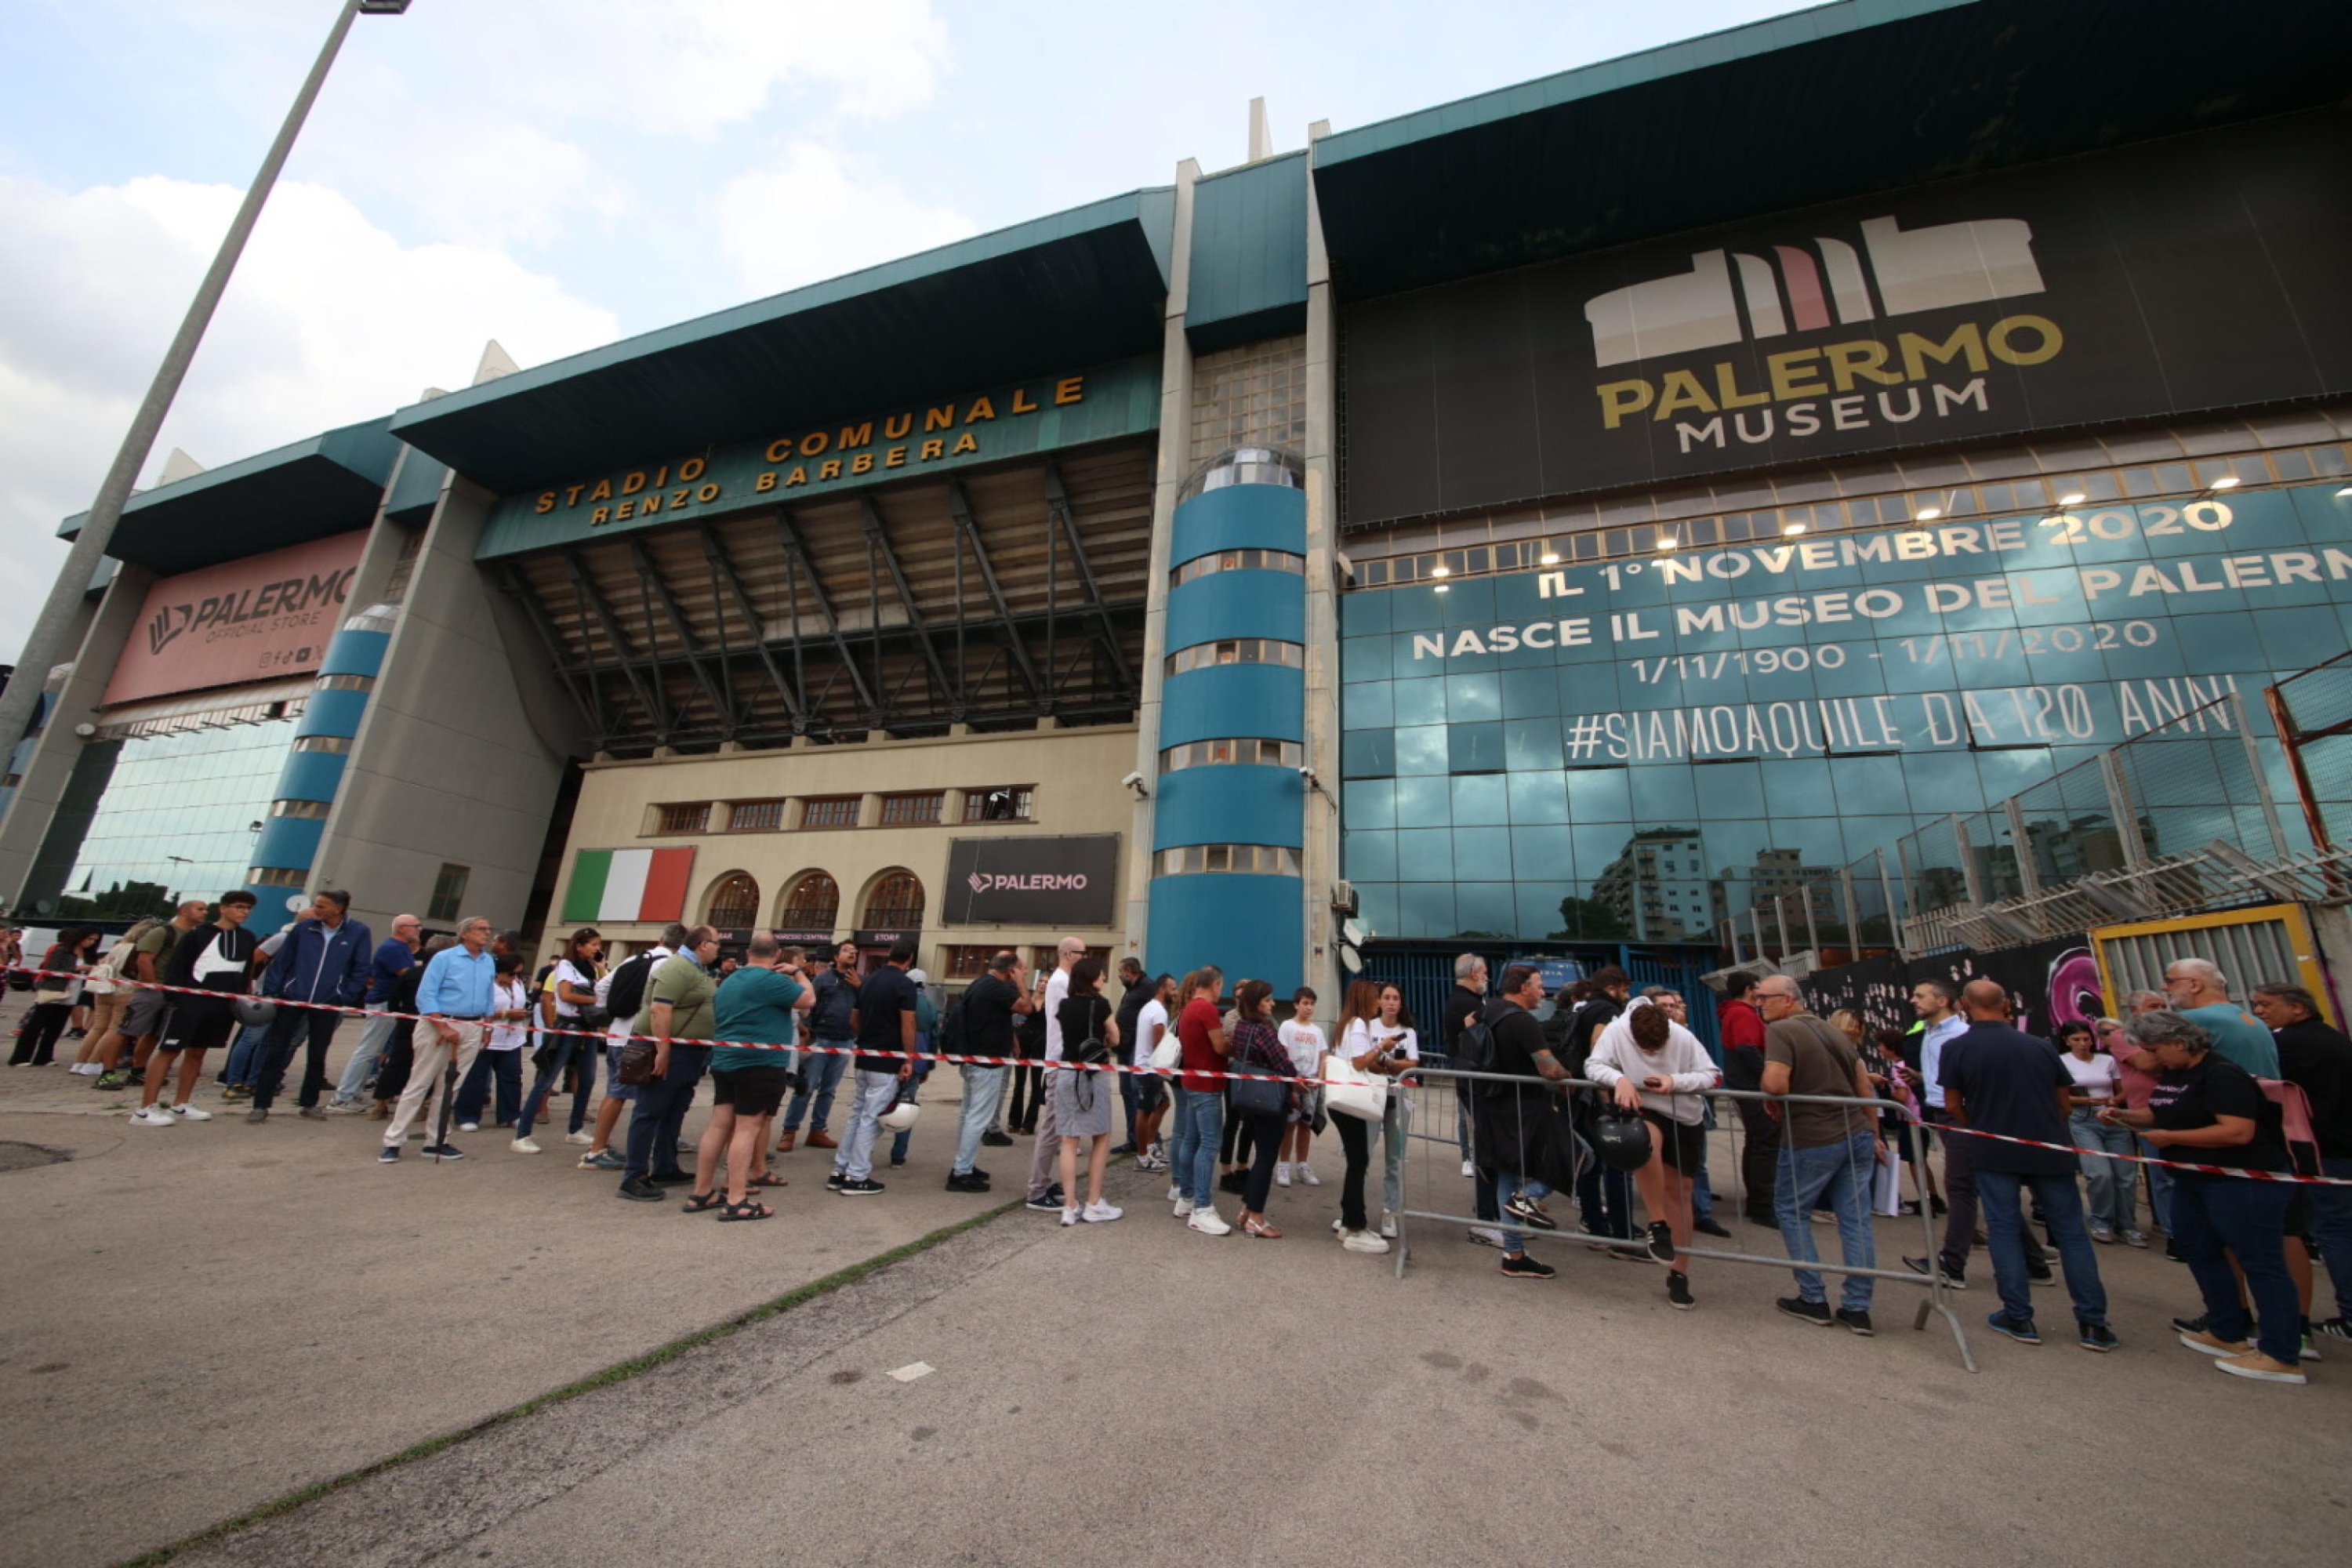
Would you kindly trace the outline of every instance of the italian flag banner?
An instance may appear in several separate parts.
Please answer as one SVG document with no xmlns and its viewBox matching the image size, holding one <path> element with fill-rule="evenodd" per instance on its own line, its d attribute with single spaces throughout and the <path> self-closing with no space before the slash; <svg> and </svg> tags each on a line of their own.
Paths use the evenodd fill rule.
<svg viewBox="0 0 2352 1568">
<path fill-rule="evenodd" d="M 688 847 L 579 850 L 561 917 L 566 924 L 603 922 L 667 922 L 683 920 L 696 849 Z"/>
</svg>

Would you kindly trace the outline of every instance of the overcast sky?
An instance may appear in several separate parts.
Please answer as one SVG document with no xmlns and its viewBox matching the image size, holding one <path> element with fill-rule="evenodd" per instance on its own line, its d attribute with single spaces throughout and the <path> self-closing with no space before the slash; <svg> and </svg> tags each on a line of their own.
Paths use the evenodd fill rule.
<svg viewBox="0 0 2352 1568">
<path fill-rule="evenodd" d="M 1301 146 L 1311 120 L 1342 129 L 1791 9 L 1785 0 L 1673 0 L 1640 8 L 1594 0 L 1149 5 L 1001 0 L 417 0 L 406 17 L 359 19 L 144 470 L 151 484 L 173 446 L 210 467 L 414 402 L 425 387 L 466 385 L 489 337 L 527 366 L 748 300 L 1171 177 L 1187 155 L 1212 172 L 1245 157 L 1247 100 L 1266 97 L 1277 150 Z M 190 294 L 338 5 L 331 0 L 0 0 L 10 85 L 0 121 L 0 663 L 11 661 L 64 552 L 55 525 L 87 506 Z"/>
</svg>

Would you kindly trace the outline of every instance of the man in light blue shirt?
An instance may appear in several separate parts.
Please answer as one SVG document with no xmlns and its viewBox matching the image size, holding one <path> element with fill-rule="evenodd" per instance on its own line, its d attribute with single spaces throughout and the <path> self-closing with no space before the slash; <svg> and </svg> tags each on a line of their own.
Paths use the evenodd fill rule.
<svg viewBox="0 0 2352 1568">
<path fill-rule="evenodd" d="M 495 961 L 488 952 L 492 930 L 487 918 L 474 917 L 460 921 L 457 944 L 432 954 L 416 994 L 420 1020 L 415 1029 L 414 1059 L 408 1082 L 386 1128 L 378 1159 L 383 1164 L 397 1163 L 408 1129 L 454 1059 L 456 1079 L 462 1079 L 485 1041 L 485 1020 L 495 1007 Z M 461 1159 L 461 1152 L 445 1142 L 433 1142 L 423 1151 L 430 1159 Z"/>
</svg>

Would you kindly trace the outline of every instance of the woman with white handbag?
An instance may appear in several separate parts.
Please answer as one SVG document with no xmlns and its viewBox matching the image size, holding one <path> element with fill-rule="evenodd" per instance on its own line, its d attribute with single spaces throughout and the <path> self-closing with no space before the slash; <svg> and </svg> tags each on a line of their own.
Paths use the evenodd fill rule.
<svg viewBox="0 0 2352 1568">
<path fill-rule="evenodd" d="M 1380 1255 L 1389 1250 L 1388 1242 L 1370 1229 L 1364 1194 L 1372 1125 L 1385 1125 L 1388 1088 L 1385 1079 L 1396 1069 L 1391 1063 L 1395 1034 L 1382 1034 L 1382 987 L 1372 981 L 1352 982 L 1337 1023 L 1338 1043 L 1327 1055 L 1320 1071 L 1330 1121 L 1339 1133 L 1346 1163 L 1342 1185 L 1342 1212 L 1336 1226 L 1345 1249 Z M 1389 1012 L 1389 1027 L 1393 1030 L 1396 1011 Z"/>
</svg>

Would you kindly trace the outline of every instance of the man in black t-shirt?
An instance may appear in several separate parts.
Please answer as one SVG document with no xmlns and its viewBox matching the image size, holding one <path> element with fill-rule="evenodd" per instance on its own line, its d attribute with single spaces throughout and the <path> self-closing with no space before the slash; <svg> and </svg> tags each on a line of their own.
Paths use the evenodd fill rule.
<svg viewBox="0 0 2352 1568">
<path fill-rule="evenodd" d="M 1115 1016 L 1121 1041 L 1133 1041 L 1135 1018 L 1153 993 L 1140 963 L 1131 955 L 1121 959 L 1116 971 L 1123 988 Z M 1112 1154 L 1136 1153 L 1135 1134 L 1139 1111 L 1139 1081 L 1135 1074 L 1123 1072 L 1118 1075 L 1128 1134 L 1126 1142 L 1111 1150 Z"/>
<path fill-rule="evenodd" d="M 2256 986 L 2249 1005 L 2273 1029 L 2284 1079 L 2302 1089 L 2307 1100 L 2323 1175 L 2352 1179 L 2352 1038 L 2326 1023 L 2311 993 L 2301 986 L 2282 984 Z M 2323 1253 L 2335 1294 L 2336 1315 L 2314 1321 L 2314 1332 L 2352 1341 L 2352 1187 L 2311 1186 L 2298 1190 L 2307 1206 L 2310 1233 Z"/>
<path fill-rule="evenodd" d="M 2029 1344 L 2041 1342 L 2032 1319 L 2021 1188 L 2031 1188 L 2056 1245 L 2078 1327 L 2078 1341 L 2086 1350 L 2111 1351 L 2119 1343 L 2107 1323 L 2106 1300 L 2084 1220 L 2069 1127 L 2071 1077 L 2051 1044 L 2010 1026 L 2007 991 L 1996 982 L 1979 978 L 1963 988 L 1960 1005 L 1970 1022 L 1967 1032 L 1944 1047 L 1938 1068 L 1948 1117 L 1961 1137 L 1987 1133 L 2058 1146 L 2045 1149 L 1976 1136 L 1969 1151 L 2002 1307 L 1988 1320 L 1994 1331 Z"/>
<path fill-rule="evenodd" d="M 1030 1012 L 1034 1005 L 1024 984 L 1024 965 L 1017 952 L 1006 949 L 993 955 L 987 971 L 968 987 L 961 1000 L 964 1051 L 974 1056 L 1010 1058 L 1013 1053 L 1014 1017 Z M 976 1166 L 977 1151 L 1001 1104 L 1009 1068 L 964 1064 L 960 1067 L 963 1095 L 954 1161 L 945 1185 L 950 1192 L 987 1193 L 991 1187 L 989 1173 Z"/>
<path fill-rule="evenodd" d="M 1539 968 L 1524 963 L 1505 968 L 1500 996 L 1482 1015 L 1494 1035 L 1496 1073 L 1529 1080 L 1475 1096 L 1477 1165 L 1492 1177 L 1505 1214 L 1542 1228 L 1554 1227 L 1537 1205 L 1551 1189 L 1532 1173 L 1541 1166 L 1551 1091 L 1545 1085 L 1570 1076 L 1547 1044 L 1533 1010 L 1542 1003 L 1544 989 Z M 1547 1279 L 1557 1270 L 1527 1256 L 1523 1233 L 1506 1227 L 1501 1271 L 1507 1278 Z"/>
<path fill-rule="evenodd" d="M 859 989 L 850 1022 L 857 1049 L 854 1061 L 856 1090 L 847 1125 L 826 1186 L 843 1195 L 867 1195 L 884 1191 L 883 1184 L 871 1179 L 872 1155 L 881 1117 L 896 1102 L 902 1084 L 911 1082 L 915 1066 L 917 987 L 907 973 L 916 954 L 913 942 L 902 939 L 892 946 L 887 963 L 875 970 Z"/>
<path fill-rule="evenodd" d="M 1630 997 L 1630 976 L 1620 967 L 1607 964 L 1590 976 L 1597 990 L 1591 998 L 1576 1009 L 1568 1026 L 1559 1059 L 1570 1077 L 1579 1077 L 1601 1033 L 1624 1008 Z M 1582 1218 L 1580 1228 L 1588 1234 L 1621 1238 L 1633 1237 L 1633 1195 L 1631 1176 L 1598 1160 L 1588 1162 L 1577 1183 L 1578 1201 Z M 1581 1092 L 1576 1095 L 1575 1116 L 1579 1131 L 1590 1139 L 1599 1100 L 1596 1093 Z"/>
<path fill-rule="evenodd" d="M 254 894 L 240 889 L 223 895 L 214 921 L 181 934 L 162 967 L 163 984 L 216 994 L 175 994 L 155 1049 L 149 1059 L 141 1110 L 131 1119 L 136 1123 L 157 1126 L 210 1120 L 210 1115 L 190 1103 L 206 1050 L 225 1044 L 235 1019 L 233 997 L 247 994 L 257 939 L 243 928 L 256 903 Z M 174 1103 L 168 1111 L 158 1102 L 176 1057 L 181 1066 Z"/>
</svg>

